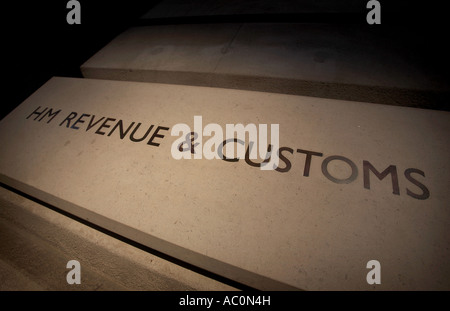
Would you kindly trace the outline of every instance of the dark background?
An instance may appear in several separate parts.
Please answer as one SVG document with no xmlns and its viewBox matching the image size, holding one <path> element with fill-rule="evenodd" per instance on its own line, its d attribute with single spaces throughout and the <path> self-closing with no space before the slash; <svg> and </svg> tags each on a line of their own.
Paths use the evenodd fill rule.
<svg viewBox="0 0 450 311">
<path fill-rule="evenodd" d="M 15 1 L 1 6 L 5 24 L 3 28 L 3 49 L 7 56 L 3 56 L 5 63 L 7 75 L 3 83 L 6 95 L 2 101 L 2 118 L 53 76 L 81 77 L 80 66 L 115 37 L 126 29 L 154 5 L 158 1 L 138 1 L 134 0 L 120 1 L 92 0 L 81 0 L 81 25 L 69 25 L 66 21 L 66 15 L 70 10 L 66 8 L 67 0 L 43 0 L 41 1 Z"/>
<path fill-rule="evenodd" d="M 53 76 L 81 77 L 80 66 L 88 59 L 120 33 L 131 26 L 141 24 L 138 19 L 159 2 L 154 0 L 146 1 L 129 0 L 125 1 L 81 0 L 81 25 L 67 25 L 66 16 L 69 11 L 66 7 L 67 0 L 36 1 L 12 1 L 1 5 L 3 30 L 2 43 L 4 76 L 0 118 L 2 118 Z M 224 16 L 201 18 L 187 18 L 147 21 L 143 24 L 161 23 L 224 22 L 301 22 L 340 23 L 354 23 L 356 27 L 365 27 L 378 32 L 387 37 L 392 36 L 392 44 L 405 46 L 420 64 L 432 70 L 439 71 L 441 75 L 447 77 L 449 66 L 448 30 L 445 1 L 410 1 L 380 0 L 382 11 L 382 24 L 369 26 L 366 22 L 366 0 L 361 0 L 361 12 L 350 14 L 301 14 L 246 16 Z"/>
</svg>

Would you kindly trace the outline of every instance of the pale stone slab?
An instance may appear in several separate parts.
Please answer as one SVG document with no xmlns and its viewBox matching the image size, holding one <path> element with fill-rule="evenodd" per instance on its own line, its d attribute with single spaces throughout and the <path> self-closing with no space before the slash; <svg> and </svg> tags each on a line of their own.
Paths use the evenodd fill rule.
<svg viewBox="0 0 450 311">
<path fill-rule="evenodd" d="M 93 56 L 80 67 L 83 75 L 88 78 L 203 86 L 250 90 L 381 103 L 415 107 L 419 106 L 430 107 L 433 100 L 442 101 L 443 93 L 449 92 L 448 80 L 435 70 L 430 70 L 428 61 L 424 63 L 410 56 L 411 52 L 407 46 L 396 45 L 391 42 L 404 40 L 401 34 L 385 36 L 351 25 L 331 25 L 286 23 L 274 24 L 250 23 L 240 24 L 157 25 L 131 28 L 120 35 Z"/>
<path fill-rule="evenodd" d="M 261 289 L 358 290 L 382 289 L 386 290 L 449 289 L 450 229 L 449 193 L 450 113 L 444 112 L 279 94 L 160 84 L 65 78 L 53 78 L 0 122 L 0 181 L 103 227 L 172 256 L 240 282 Z M 291 164 L 289 171 L 263 171 L 247 164 L 244 159 L 234 162 L 202 159 L 174 160 L 171 154 L 171 147 L 177 138 L 169 133 L 176 124 L 184 123 L 193 128 L 194 116 L 202 116 L 204 124 L 280 124 L 280 146 L 291 148 L 281 152 L 288 159 L 281 161 L 280 168 L 287 170 L 287 162 Z M 121 140 L 119 130 L 111 131 L 120 118 L 125 128 L 133 122 L 142 124 L 133 138 L 140 138 L 150 126 L 155 125 L 144 141 L 131 142 L 129 131 Z M 368 285 L 366 263 L 374 258 L 381 263 L 381 285 Z M 382 173 L 388 168 L 395 174 L 388 174 L 380 181 L 372 170 Z M 78 114 L 68 128 L 64 120 L 73 112 Z M 54 115 L 37 115 L 46 107 L 51 108 Z M 353 182 L 349 176 L 352 172 L 348 163 L 355 165 Z M 154 136 L 157 126 L 162 137 Z M 82 122 L 74 123 L 83 113 Z M 107 117 L 111 120 L 101 127 Z"/>
<path fill-rule="evenodd" d="M 68 290 L 99 290 L 103 291 L 122 290 L 146 291 L 165 290 L 233 291 L 238 289 L 209 278 L 119 240 L 50 209 L 40 203 L 32 201 L 0 186 L 0 291 L 46 290 L 55 291 Z M 81 284 L 69 285 L 63 272 L 69 259 L 79 260 L 81 267 Z"/>
</svg>

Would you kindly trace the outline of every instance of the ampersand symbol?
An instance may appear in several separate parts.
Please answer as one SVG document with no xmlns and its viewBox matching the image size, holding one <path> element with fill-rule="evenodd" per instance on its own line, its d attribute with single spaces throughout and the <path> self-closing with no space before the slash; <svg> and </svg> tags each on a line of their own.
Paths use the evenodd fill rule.
<svg viewBox="0 0 450 311">
<path fill-rule="evenodd" d="M 197 139 L 198 135 L 198 134 L 194 132 L 191 132 L 186 135 L 186 140 L 179 145 L 178 149 L 181 153 L 182 152 L 190 150 L 192 154 L 195 154 L 195 147 L 200 144 L 198 143 L 194 143 L 195 139 Z M 186 150 L 183 146 L 184 144 L 187 144 Z"/>
</svg>

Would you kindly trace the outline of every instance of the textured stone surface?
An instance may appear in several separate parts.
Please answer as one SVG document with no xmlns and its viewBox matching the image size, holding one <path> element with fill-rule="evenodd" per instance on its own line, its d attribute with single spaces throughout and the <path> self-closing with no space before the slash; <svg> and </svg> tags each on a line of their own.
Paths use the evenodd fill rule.
<svg viewBox="0 0 450 311">
<path fill-rule="evenodd" d="M 435 55 L 424 56 L 414 44 L 405 42 L 404 34 L 393 31 L 385 33 L 353 25 L 342 25 L 279 23 L 250 23 L 246 24 L 220 24 L 158 25 L 131 28 L 120 35 L 93 56 L 80 67 L 86 78 L 94 78 L 229 88 L 312 96 L 406 106 L 432 108 L 443 101 L 444 94 L 449 94 L 448 80 L 445 73 L 432 67 L 429 59 Z"/>
<path fill-rule="evenodd" d="M 248 285 L 263 289 L 279 289 L 296 288 L 312 290 L 389 289 L 449 289 L 450 270 L 448 190 L 450 173 L 448 136 L 450 129 L 450 114 L 445 112 L 279 94 L 159 84 L 80 79 L 54 78 L 0 122 L 0 181 L 80 217 L 155 249 Z M 142 142 L 132 142 L 127 134 L 122 140 L 117 131 L 107 135 L 119 118 L 126 125 L 142 122 L 136 136 L 141 136 L 150 124 L 171 128 L 180 122 L 193 126 L 194 116 L 202 115 L 204 127 L 207 123 L 280 124 L 280 146 L 292 148 L 292 154 L 286 150 L 282 152 L 292 165 L 288 172 L 264 171 L 247 164 L 243 159 L 233 163 L 220 160 L 174 160 L 171 154 L 171 144 L 179 137 L 172 137 L 169 130 L 159 132 L 166 137 L 153 139 L 159 146 L 146 144 L 151 134 Z M 382 284 L 374 287 L 366 284 L 367 262 L 373 258 L 381 262 Z M 77 124 L 78 129 L 70 128 L 62 121 L 72 112 L 90 114 Z M 358 172 L 353 182 L 336 184 L 331 178 L 347 180 L 351 173 L 350 166 L 341 160 L 328 158 L 337 155 L 354 164 Z M 40 106 L 60 110 L 52 119 L 31 114 Z M 398 183 L 388 174 L 380 181 L 370 169 L 370 164 L 380 173 L 389 167 L 397 173 Z M 91 125 L 101 117 L 117 119 L 99 131 L 100 122 L 87 131 L 92 115 L 96 115 Z M 303 150 L 319 153 L 312 156 L 308 174 L 305 170 L 306 156 Z M 281 162 L 280 168 L 286 168 L 286 160 Z"/>
<path fill-rule="evenodd" d="M 106 291 L 141 290 L 147 291 L 200 290 L 234 290 L 236 289 L 184 268 L 105 234 L 54 211 L 39 203 L 0 187 L 0 291 L 50 290 L 55 291 L 90 290 Z M 81 268 L 81 284 L 68 284 L 65 277 L 69 271 L 66 267 L 68 260 L 78 260 Z"/>
</svg>

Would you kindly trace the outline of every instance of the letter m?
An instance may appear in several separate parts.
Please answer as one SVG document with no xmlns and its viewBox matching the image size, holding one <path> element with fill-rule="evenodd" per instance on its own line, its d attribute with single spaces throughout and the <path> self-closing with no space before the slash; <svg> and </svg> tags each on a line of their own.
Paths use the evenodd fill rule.
<svg viewBox="0 0 450 311">
<path fill-rule="evenodd" d="M 41 108 L 40 106 L 30 114 L 26 119 L 28 119 L 33 116 L 34 116 L 34 120 L 38 120 L 39 122 L 46 117 L 48 117 L 49 118 L 47 122 L 48 123 L 53 120 L 53 119 L 61 110 L 61 109 L 54 112 L 53 112 L 52 108 L 48 109 L 49 108 L 45 108 L 42 110 L 39 109 Z"/>
<path fill-rule="evenodd" d="M 399 189 L 397 170 L 395 165 L 391 165 L 387 168 L 381 173 L 377 171 L 371 163 L 365 160 L 363 161 L 364 183 L 364 188 L 369 189 L 370 189 L 370 173 L 368 172 L 372 171 L 379 180 L 381 180 L 385 178 L 388 174 L 391 174 L 392 185 L 393 189 L 393 194 L 397 194 L 398 195 L 400 194 Z"/>
<path fill-rule="evenodd" d="M 249 136 L 249 143 L 256 143 L 258 135 L 257 128 L 255 124 L 249 124 L 245 126 L 242 124 L 226 124 L 226 139 L 235 139 L 235 133 L 238 140 L 246 141 L 246 132 Z M 237 158 L 245 158 L 245 146 L 239 144 L 237 147 Z M 250 159 L 257 159 L 257 152 L 256 147 L 250 151 Z M 234 154 L 234 144 L 232 144 L 228 147 L 227 154 Z"/>
</svg>

